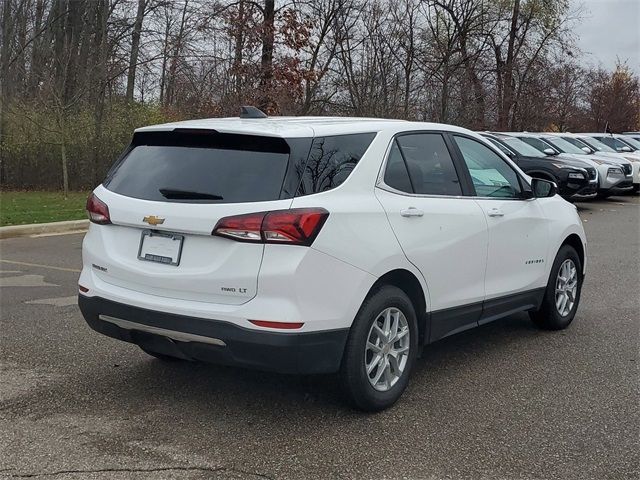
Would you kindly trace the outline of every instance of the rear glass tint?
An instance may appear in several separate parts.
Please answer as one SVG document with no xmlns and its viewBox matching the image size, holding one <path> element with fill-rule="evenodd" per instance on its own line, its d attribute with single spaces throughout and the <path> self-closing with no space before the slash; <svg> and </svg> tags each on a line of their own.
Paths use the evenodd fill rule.
<svg viewBox="0 0 640 480">
<path fill-rule="evenodd" d="M 244 135 L 221 134 L 209 131 L 205 133 L 191 132 L 153 132 L 137 134 L 129 151 L 110 173 L 104 184 L 109 190 L 126 196 L 148 200 L 174 202 L 234 203 L 276 200 L 280 198 L 289 158 L 290 148 L 284 139 Z"/>
<path fill-rule="evenodd" d="M 318 137 L 313 139 L 308 159 L 303 168 L 300 164 L 296 167 L 301 175 L 301 181 L 298 189 L 297 196 L 307 195 L 332 189 L 343 183 L 357 164 L 375 137 L 375 133 L 358 134 Z"/>
</svg>

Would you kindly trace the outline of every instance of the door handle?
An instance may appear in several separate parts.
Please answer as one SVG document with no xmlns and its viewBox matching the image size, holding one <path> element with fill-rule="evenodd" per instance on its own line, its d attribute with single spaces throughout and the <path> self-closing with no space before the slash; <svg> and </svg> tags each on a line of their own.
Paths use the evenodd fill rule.
<svg viewBox="0 0 640 480">
<path fill-rule="evenodd" d="M 488 216 L 493 217 L 500 217 L 504 216 L 504 212 L 499 208 L 497 207 L 493 207 L 487 212 Z"/>
<path fill-rule="evenodd" d="M 421 217 L 425 214 L 424 213 L 423 211 L 414 207 L 409 207 L 409 208 L 401 210 L 400 212 L 401 216 L 406 217 Z"/>
</svg>

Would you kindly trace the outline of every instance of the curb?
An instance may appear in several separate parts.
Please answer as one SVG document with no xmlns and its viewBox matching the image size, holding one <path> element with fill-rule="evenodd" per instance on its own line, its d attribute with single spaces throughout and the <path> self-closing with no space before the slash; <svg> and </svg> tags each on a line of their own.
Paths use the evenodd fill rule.
<svg viewBox="0 0 640 480">
<path fill-rule="evenodd" d="M 77 231 L 79 232 L 88 230 L 89 220 L 75 220 L 73 221 L 67 221 L 35 224 L 8 226 L 0 227 L 0 239 L 33 235 L 42 234 L 48 234 L 65 233 Z"/>
</svg>

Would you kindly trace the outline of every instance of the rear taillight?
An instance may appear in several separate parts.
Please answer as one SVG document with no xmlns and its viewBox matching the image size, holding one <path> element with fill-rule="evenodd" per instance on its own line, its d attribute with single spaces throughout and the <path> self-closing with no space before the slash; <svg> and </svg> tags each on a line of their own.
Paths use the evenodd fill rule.
<svg viewBox="0 0 640 480">
<path fill-rule="evenodd" d="M 86 208 L 90 221 L 94 223 L 103 225 L 111 223 L 109 211 L 108 206 L 95 195 L 96 194 L 91 193 L 87 200 Z"/>
<path fill-rule="evenodd" d="M 300 208 L 295 209 L 253 213 L 222 218 L 215 227 L 211 234 L 245 242 L 302 245 L 310 246 L 317 236 L 330 213 L 322 208 Z"/>
</svg>

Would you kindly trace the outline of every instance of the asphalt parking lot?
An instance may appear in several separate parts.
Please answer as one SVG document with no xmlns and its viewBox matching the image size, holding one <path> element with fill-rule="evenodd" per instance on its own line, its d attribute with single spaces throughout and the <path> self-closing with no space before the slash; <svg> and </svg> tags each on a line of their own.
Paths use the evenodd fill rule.
<svg viewBox="0 0 640 480">
<path fill-rule="evenodd" d="M 368 416 L 345 407 L 335 377 L 293 377 L 190 363 L 163 363 L 144 354 L 136 347 L 96 334 L 86 326 L 76 305 L 82 234 L 0 240 L 0 478 L 100 479 L 335 478 L 627 479 L 640 477 L 640 384 L 639 380 L 640 300 L 640 196 L 578 204 L 589 241 L 589 264 L 580 309 L 570 329 L 553 333 L 536 330 L 523 313 L 431 345 L 419 361 L 408 390 L 394 409 Z"/>
</svg>

